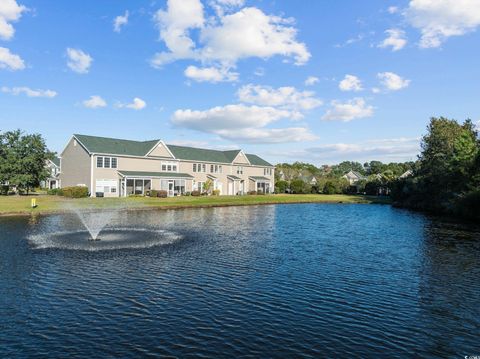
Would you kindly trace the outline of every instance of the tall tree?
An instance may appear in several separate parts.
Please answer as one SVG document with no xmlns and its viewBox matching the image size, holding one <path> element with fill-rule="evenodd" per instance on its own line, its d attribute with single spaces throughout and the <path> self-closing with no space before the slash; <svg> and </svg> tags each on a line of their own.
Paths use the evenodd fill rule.
<svg viewBox="0 0 480 359">
<path fill-rule="evenodd" d="M 19 130 L 15 131 L 8 131 L 0 134 L 0 183 L 9 183 L 9 186 L 14 186 L 19 190 L 23 190 L 28 193 L 31 188 L 39 185 L 41 181 L 48 178 L 49 173 L 45 166 L 47 160 L 53 158 L 53 154 L 47 148 L 44 140 L 40 134 L 24 134 Z"/>
</svg>

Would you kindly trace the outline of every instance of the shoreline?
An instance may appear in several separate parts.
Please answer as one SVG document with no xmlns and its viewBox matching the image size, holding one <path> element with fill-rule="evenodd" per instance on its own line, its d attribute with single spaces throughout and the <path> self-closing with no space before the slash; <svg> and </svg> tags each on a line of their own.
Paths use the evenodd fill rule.
<svg viewBox="0 0 480 359">
<path fill-rule="evenodd" d="M 59 214 L 69 213 L 73 210 L 67 207 L 75 204 L 75 209 L 92 212 L 111 209 L 120 210 L 156 210 L 205 208 L 286 204 L 307 204 L 311 203 L 330 204 L 390 204 L 389 198 L 358 195 L 317 195 L 272 195 L 232 197 L 228 196 L 210 197 L 183 197 L 163 199 L 157 198 L 146 198 L 106 199 L 87 198 L 83 199 L 68 199 L 56 196 L 18 196 L 12 200 L 13 197 L 7 198 L 12 202 L 20 202 L 27 203 L 32 198 L 37 198 L 40 206 L 34 209 L 26 207 L 13 210 L 3 209 L 2 200 L 7 197 L 0 197 L 0 217 L 6 217 Z M 42 208 L 42 202 L 45 198 L 50 201 L 46 207 Z"/>
</svg>

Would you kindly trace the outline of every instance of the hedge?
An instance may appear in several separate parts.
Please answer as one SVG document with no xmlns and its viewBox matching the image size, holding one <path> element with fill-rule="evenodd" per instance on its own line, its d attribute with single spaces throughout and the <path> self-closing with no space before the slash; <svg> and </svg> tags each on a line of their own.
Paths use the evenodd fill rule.
<svg viewBox="0 0 480 359">
<path fill-rule="evenodd" d="M 79 186 L 75 186 L 73 187 L 66 187 L 62 188 L 62 194 L 64 197 L 75 198 L 79 198 L 88 197 L 88 189 L 87 187 Z"/>
</svg>

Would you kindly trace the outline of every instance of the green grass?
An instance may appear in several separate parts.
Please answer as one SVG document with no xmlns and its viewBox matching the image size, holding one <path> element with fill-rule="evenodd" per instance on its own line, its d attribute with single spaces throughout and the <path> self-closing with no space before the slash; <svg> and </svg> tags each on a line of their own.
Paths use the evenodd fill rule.
<svg viewBox="0 0 480 359">
<path fill-rule="evenodd" d="M 357 195 L 328 195 L 314 194 L 298 195 L 279 194 L 275 195 L 220 196 L 196 197 L 190 196 L 167 198 L 133 197 L 125 198 L 94 198 L 70 199 L 58 196 L 39 195 L 21 196 L 0 196 L 0 215 L 64 212 L 73 206 L 83 209 L 103 209 L 123 207 L 132 209 L 159 208 L 163 209 L 174 208 L 206 207 L 221 206 L 249 205 L 270 204 L 305 203 L 389 203 L 388 198 Z M 32 209 L 30 204 L 33 197 L 37 202 L 37 208 Z"/>
</svg>

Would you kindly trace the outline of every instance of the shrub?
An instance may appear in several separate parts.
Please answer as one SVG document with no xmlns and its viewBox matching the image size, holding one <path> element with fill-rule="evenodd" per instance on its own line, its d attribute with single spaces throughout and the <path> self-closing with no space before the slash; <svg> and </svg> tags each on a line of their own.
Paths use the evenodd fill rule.
<svg viewBox="0 0 480 359">
<path fill-rule="evenodd" d="M 298 194 L 301 194 L 310 193 L 311 189 L 309 184 L 305 183 L 303 180 L 299 179 L 296 179 L 292 181 L 290 185 L 291 192 Z"/>
<path fill-rule="evenodd" d="M 88 197 L 88 189 L 87 187 L 79 186 L 75 186 L 73 187 L 66 187 L 62 189 L 62 194 L 64 197 L 75 198 L 81 198 Z"/>
<path fill-rule="evenodd" d="M 158 197 L 158 191 L 156 190 L 151 190 L 150 193 L 150 197 Z"/>
<path fill-rule="evenodd" d="M 257 191 L 250 191 L 249 190 L 248 195 L 257 195 Z"/>
<path fill-rule="evenodd" d="M 288 182 L 286 181 L 280 180 L 276 182 L 275 187 L 275 191 L 278 193 L 285 193 L 288 187 Z"/>
<path fill-rule="evenodd" d="M 55 195 L 62 196 L 63 194 L 63 193 L 62 189 L 58 188 L 54 188 L 56 189 L 51 189 L 47 190 L 47 194 L 50 195 Z"/>
<path fill-rule="evenodd" d="M 157 197 L 162 198 L 167 198 L 168 196 L 168 192 L 165 190 L 159 190 L 157 193 Z"/>
<path fill-rule="evenodd" d="M 217 189 L 212 191 L 212 195 L 216 196 L 220 195 L 220 190 Z"/>
<path fill-rule="evenodd" d="M 337 193 L 337 190 L 335 184 L 331 181 L 327 181 L 329 182 L 326 182 L 323 189 L 323 193 L 325 194 L 329 194 L 329 195 Z"/>
<path fill-rule="evenodd" d="M 480 219 L 480 190 L 472 192 L 467 194 L 456 203 L 455 209 L 455 213 L 464 217 L 469 218 L 476 219 Z"/>
<path fill-rule="evenodd" d="M 201 192 L 200 194 L 200 191 L 195 190 L 197 191 L 192 191 L 191 194 L 191 196 L 200 196 Z"/>
<path fill-rule="evenodd" d="M 191 196 L 191 192 L 185 192 L 185 194 L 183 195 L 187 196 Z"/>
<path fill-rule="evenodd" d="M 3 195 L 7 195 L 9 191 L 9 186 L 7 185 L 4 185 L 0 186 L 0 194 Z"/>
</svg>

